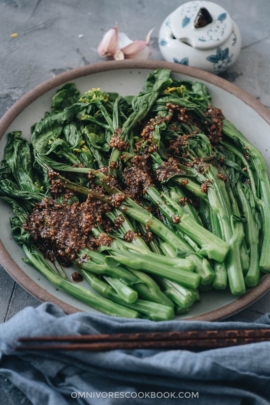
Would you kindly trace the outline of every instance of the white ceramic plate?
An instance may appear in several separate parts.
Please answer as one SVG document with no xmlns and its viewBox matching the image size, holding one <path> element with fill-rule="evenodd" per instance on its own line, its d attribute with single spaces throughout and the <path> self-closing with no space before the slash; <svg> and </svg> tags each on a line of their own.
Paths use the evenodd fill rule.
<svg viewBox="0 0 270 405">
<path fill-rule="evenodd" d="M 64 83 L 73 81 L 82 94 L 93 87 L 99 87 L 105 91 L 118 92 L 122 95 L 137 94 L 141 89 L 148 73 L 159 67 L 169 68 L 174 71 L 173 75 L 177 78 L 203 81 L 209 89 L 212 96 L 213 105 L 221 108 L 226 118 L 232 121 L 261 152 L 266 160 L 270 169 L 270 112 L 256 100 L 246 93 L 235 86 L 218 77 L 196 69 L 170 63 L 153 61 L 123 61 L 121 62 L 107 62 L 88 66 L 64 73 L 42 84 L 26 95 L 13 106 L 2 119 L 0 123 L 0 158 L 2 159 L 7 133 L 16 130 L 22 130 L 24 137 L 30 139 L 30 127 L 44 116 L 45 111 L 49 110 L 52 98 L 57 88 L 61 87 Z M 22 261 L 23 253 L 22 249 L 12 240 L 10 232 L 9 218 L 12 214 L 10 207 L 0 200 L 0 260 L 7 271 L 27 290 L 39 299 L 54 302 L 64 309 L 68 313 L 81 310 L 93 313 L 99 313 L 85 304 L 54 287 L 36 270 Z M 211 320 L 221 319 L 240 310 L 255 300 L 267 291 L 270 286 L 270 280 L 269 276 L 263 279 L 259 285 L 244 296 L 238 299 L 226 291 L 213 291 L 201 294 L 202 300 L 193 306 L 187 318 Z M 67 269 L 68 274 L 72 274 L 72 269 Z M 90 286 L 84 281 L 81 285 Z"/>
</svg>

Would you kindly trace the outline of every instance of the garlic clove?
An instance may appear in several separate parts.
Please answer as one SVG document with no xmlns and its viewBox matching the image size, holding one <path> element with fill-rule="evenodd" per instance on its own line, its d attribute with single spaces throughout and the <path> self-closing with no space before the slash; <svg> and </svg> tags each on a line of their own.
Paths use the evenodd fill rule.
<svg viewBox="0 0 270 405">
<path fill-rule="evenodd" d="M 118 27 L 116 24 L 116 26 L 105 33 L 98 47 L 98 52 L 101 57 L 109 58 L 114 56 L 118 49 Z"/>
<path fill-rule="evenodd" d="M 147 59 L 151 54 L 151 52 L 149 46 L 145 43 L 147 42 L 140 40 L 138 40 L 133 42 L 129 45 L 121 49 L 125 56 L 125 59 Z"/>
<path fill-rule="evenodd" d="M 115 56 L 113 56 L 115 60 L 124 60 L 125 58 L 125 56 L 123 52 L 121 51 L 123 50 L 118 49 L 114 55 Z"/>
<path fill-rule="evenodd" d="M 141 40 L 133 41 L 123 32 L 118 33 L 118 25 L 106 32 L 104 36 L 98 47 L 98 52 L 101 57 L 110 58 L 114 58 L 115 60 L 132 59 L 146 59 L 152 54 L 149 47 L 150 39 L 153 29 L 150 30 L 145 39 L 145 41 Z"/>
<path fill-rule="evenodd" d="M 118 35 L 118 48 L 121 49 L 129 45 L 133 42 L 124 32 L 119 32 Z"/>
</svg>

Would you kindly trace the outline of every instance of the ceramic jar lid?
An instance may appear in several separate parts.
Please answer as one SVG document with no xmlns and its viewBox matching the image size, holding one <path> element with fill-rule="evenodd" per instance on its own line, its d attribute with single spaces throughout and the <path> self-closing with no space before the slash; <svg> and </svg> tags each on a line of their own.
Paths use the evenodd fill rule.
<svg viewBox="0 0 270 405">
<path fill-rule="evenodd" d="M 224 8 L 212 2 L 204 1 L 192 1 L 182 5 L 172 13 L 171 22 L 171 28 L 174 37 L 195 48 L 204 50 L 214 48 L 223 44 L 230 36 L 233 30 L 233 23 L 231 17 Z"/>
</svg>

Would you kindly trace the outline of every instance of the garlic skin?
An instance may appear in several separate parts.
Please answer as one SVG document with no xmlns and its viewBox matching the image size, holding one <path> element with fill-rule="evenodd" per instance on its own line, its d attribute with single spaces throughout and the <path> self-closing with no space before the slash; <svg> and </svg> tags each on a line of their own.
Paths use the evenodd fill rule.
<svg viewBox="0 0 270 405">
<path fill-rule="evenodd" d="M 132 59 L 148 59 L 151 54 L 151 51 L 149 46 L 150 42 L 150 38 L 153 31 L 153 29 L 151 29 L 144 40 L 132 41 L 126 34 L 122 32 L 118 33 L 118 25 L 108 31 L 104 36 L 101 42 L 98 47 L 98 52 L 101 57 L 110 58 L 114 58 L 115 60 Z"/>
<path fill-rule="evenodd" d="M 110 58 L 114 57 L 118 49 L 118 27 L 116 24 L 116 26 L 105 33 L 99 45 L 97 50 L 99 54 L 101 57 Z"/>
</svg>

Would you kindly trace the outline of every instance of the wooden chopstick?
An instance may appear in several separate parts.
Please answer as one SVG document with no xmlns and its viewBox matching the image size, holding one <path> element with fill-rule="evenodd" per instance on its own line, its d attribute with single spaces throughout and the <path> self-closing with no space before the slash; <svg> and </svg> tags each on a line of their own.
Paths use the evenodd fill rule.
<svg viewBox="0 0 270 405">
<path fill-rule="evenodd" d="M 46 351 L 55 350 L 75 350 L 98 351 L 113 350 L 120 349 L 124 350 L 133 349 L 170 349 L 174 348 L 201 349 L 206 349 L 226 347 L 261 342 L 270 341 L 270 328 L 263 329 L 227 330 L 188 331 L 176 332 L 154 332 L 130 333 L 75 336 L 54 336 L 22 337 L 17 340 L 25 344 L 14 348 L 21 351 L 32 350 L 42 350 Z M 39 343 L 45 342 L 44 345 Z"/>
<path fill-rule="evenodd" d="M 169 340 L 204 339 L 245 338 L 270 338 L 270 331 L 269 327 L 264 329 L 224 330 L 211 330 L 201 331 L 193 330 L 177 332 L 149 332 L 131 333 L 109 334 L 86 335 L 66 336 L 49 336 L 23 337 L 19 338 L 18 341 L 23 342 L 84 342 L 91 343 L 89 342 L 137 341 Z"/>
<path fill-rule="evenodd" d="M 23 345 L 15 347 L 16 350 L 23 351 L 35 350 L 36 351 L 62 351 L 60 350 L 92 351 L 127 350 L 134 349 L 210 349 L 241 345 L 269 341 L 269 338 L 232 338 L 224 339 L 201 339 L 197 340 L 193 339 L 187 340 L 172 340 L 140 341 L 126 341 L 112 342 L 90 343 L 59 344 L 28 345 Z"/>
</svg>

